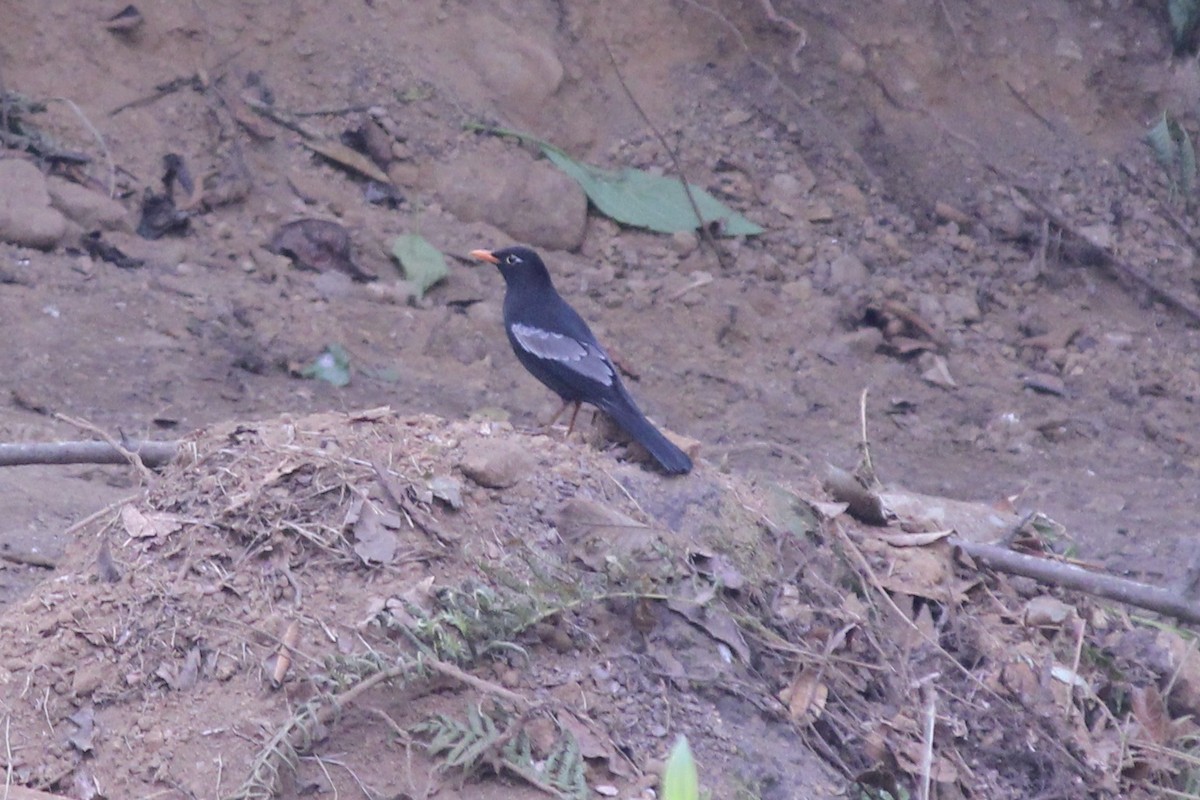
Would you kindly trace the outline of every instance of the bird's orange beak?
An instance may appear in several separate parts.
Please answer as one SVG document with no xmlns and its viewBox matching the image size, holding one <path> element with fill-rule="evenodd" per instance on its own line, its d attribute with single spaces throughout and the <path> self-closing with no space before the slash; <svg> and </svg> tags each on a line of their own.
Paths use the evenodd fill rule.
<svg viewBox="0 0 1200 800">
<path fill-rule="evenodd" d="M 500 264 L 499 260 L 488 250 L 479 249 L 471 251 L 469 255 L 474 258 L 483 261 L 493 264 Z"/>
</svg>

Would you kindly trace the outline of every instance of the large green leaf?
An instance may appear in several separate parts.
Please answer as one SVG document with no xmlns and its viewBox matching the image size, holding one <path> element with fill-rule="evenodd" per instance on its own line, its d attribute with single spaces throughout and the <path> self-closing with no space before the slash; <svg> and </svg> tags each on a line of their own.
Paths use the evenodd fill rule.
<svg viewBox="0 0 1200 800">
<path fill-rule="evenodd" d="M 469 124 L 471 129 L 515 138 L 523 142 L 536 144 L 550 161 L 579 184 L 597 210 L 620 223 L 664 233 L 695 230 L 703 224 L 719 222 L 719 236 L 761 235 L 764 230 L 698 186 L 688 183 L 695 209 L 681 180 L 632 168 L 610 171 L 577 161 L 555 146 L 530 135 L 510 130 Z M 703 219 L 697 220 L 696 209 Z"/>
<path fill-rule="evenodd" d="M 663 800 L 699 800 L 699 784 L 697 768 L 686 738 L 681 735 L 677 740 L 667 760 L 662 781 Z"/>
<path fill-rule="evenodd" d="M 633 168 L 626 168 L 616 172 L 602 169 L 576 161 L 555 147 L 543 145 L 542 149 L 547 158 L 579 184 L 599 211 L 621 223 L 665 233 L 693 230 L 699 226 L 694 209 L 679 178 L 656 175 Z M 692 196 L 705 224 L 720 220 L 720 234 L 728 236 L 761 234 L 764 230 L 699 187 L 689 183 Z"/>
<path fill-rule="evenodd" d="M 397 237 L 392 243 L 392 253 L 399 262 L 405 274 L 405 278 L 415 287 L 418 297 L 423 296 L 424 292 L 449 274 L 444 255 L 419 234 L 404 234 Z"/>
<path fill-rule="evenodd" d="M 335 343 L 329 345 L 310 365 L 301 370 L 301 377 L 320 379 L 338 388 L 348 385 L 351 379 L 349 356 L 341 345 Z"/>
</svg>

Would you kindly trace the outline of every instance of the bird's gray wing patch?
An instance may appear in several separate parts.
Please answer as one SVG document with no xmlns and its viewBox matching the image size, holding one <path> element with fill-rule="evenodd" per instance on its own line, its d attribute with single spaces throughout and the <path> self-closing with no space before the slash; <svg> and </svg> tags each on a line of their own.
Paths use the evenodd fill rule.
<svg viewBox="0 0 1200 800">
<path fill-rule="evenodd" d="M 606 386 L 612 386 L 614 377 L 613 369 L 605 353 L 598 348 L 579 341 L 571 337 L 518 323 L 511 326 L 513 336 L 524 349 L 536 356 L 561 363 L 579 373 Z"/>
</svg>

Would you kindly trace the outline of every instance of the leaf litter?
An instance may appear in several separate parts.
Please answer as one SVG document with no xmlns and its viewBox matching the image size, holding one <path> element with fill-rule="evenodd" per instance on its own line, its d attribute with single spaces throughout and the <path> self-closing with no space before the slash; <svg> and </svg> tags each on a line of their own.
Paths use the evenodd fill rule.
<svg viewBox="0 0 1200 800">
<path fill-rule="evenodd" d="M 149 794 L 162 775 L 198 794 L 213 790 L 210 766 L 165 761 L 158 755 L 201 733 L 227 779 L 220 797 L 272 797 L 289 773 L 301 786 L 330 780 L 299 754 L 335 752 L 384 792 L 454 780 L 486 783 L 499 770 L 511 780 L 580 797 L 584 786 L 636 793 L 671 735 L 684 734 L 699 747 L 702 782 L 719 781 L 719 741 L 734 740 L 753 760 L 759 727 L 767 721 L 795 740 L 794 759 L 823 757 L 829 785 L 875 781 L 913 792 L 925 773 L 939 795 L 1149 797 L 1156 782 L 1186 769 L 1170 749 L 1195 730 L 1200 668 L 1179 631 L 1135 625 L 1124 612 L 1079 593 L 1051 592 L 1027 603 L 1021 581 L 965 566 L 943 539 L 901 547 L 844 515 L 822 521 L 806 509 L 826 500 L 701 469 L 684 481 L 664 481 L 605 452 L 514 431 L 505 423 L 453 421 L 374 410 L 215 425 L 190 437 L 182 455 L 138 498 L 102 517 L 70 547 L 58 576 L 0 617 L 7 652 L 0 664 L 0 698 L 10 709 L 13 742 L 30 742 L 91 706 L 104 709 L 98 735 L 23 752 L 12 768 L 15 783 L 52 789 L 86 772 L 107 775 L 110 797 Z M 536 466 L 505 490 L 487 489 L 457 476 L 466 448 L 513 442 L 528 450 Z M 115 584 L 94 579 L 95 550 L 104 540 L 122 576 Z M 281 651 L 292 656 L 279 691 L 270 686 Z M 373 736 L 396 755 L 383 761 L 362 743 Z M 794 518 L 785 528 L 763 512 L 787 508 Z M 618 535 L 607 553 L 597 545 L 596 532 Z M 380 549 L 362 550 L 375 535 L 388 539 Z M 129 748 L 104 733 L 125 730 Z"/>
</svg>

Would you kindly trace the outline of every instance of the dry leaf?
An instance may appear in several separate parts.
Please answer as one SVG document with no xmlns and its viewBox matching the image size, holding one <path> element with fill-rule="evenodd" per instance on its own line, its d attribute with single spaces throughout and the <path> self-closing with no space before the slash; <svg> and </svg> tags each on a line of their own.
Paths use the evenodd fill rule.
<svg viewBox="0 0 1200 800">
<path fill-rule="evenodd" d="M 329 140 L 320 141 L 304 140 L 303 145 L 318 154 L 348 169 L 384 184 L 392 185 L 389 177 L 365 155 L 337 142 Z"/>
<path fill-rule="evenodd" d="M 933 365 L 921 375 L 921 378 L 934 385 L 944 388 L 957 388 L 957 384 L 952 377 L 949 371 L 947 362 L 945 358 L 939 355 L 933 355 Z"/>
<path fill-rule="evenodd" d="M 132 538 L 151 538 L 169 535 L 182 527 L 182 521 L 171 515 L 154 512 L 148 515 L 132 505 L 125 505 L 121 511 L 121 520 L 126 533 Z"/>
<path fill-rule="evenodd" d="M 882 534 L 879 538 L 894 547 L 915 547 L 924 546 L 940 540 L 953 534 L 953 530 L 942 530 L 920 533 Z"/>
<path fill-rule="evenodd" d="M 816 670 L 805 669 L 798 673 L 791 684 L 779 693 L 779 699 L 787 706 L 791 720 L 798 724 L 809 724 L 820 718 L 828 697 L 828 688 L 819 678 L 819 674 Z"/>
<path fill-rule="evenodd" d="M 1163 697 L 1155 686 L 1150 685 L 1143 687 L 1133 687 L 1130 698 L 1130 704 L 1135 718 L 1148 739 L 1155 744 L 1164 745 L 1172 739 L 1172 724 Z"/>
<path fill-rule="evenodd" d="M 369 503 L 363 506 L 353 530 L 355 538 L 354 551 L 367 564 L 390 564 L 398 548 L 398 539 L 394 530 L 389 528 L 385 516 Z"/>
<path fill-rule="evenodd" d="M 1076 612 L 1074 607 L 1056 598 L 1046 595 L 1043 595 L 1030 599 L 1026 605 L 1024 617 L 1025 624 L 1030 627 L 1059 627 L 1068 619 L 1072 618 Z"/>
</svg>

